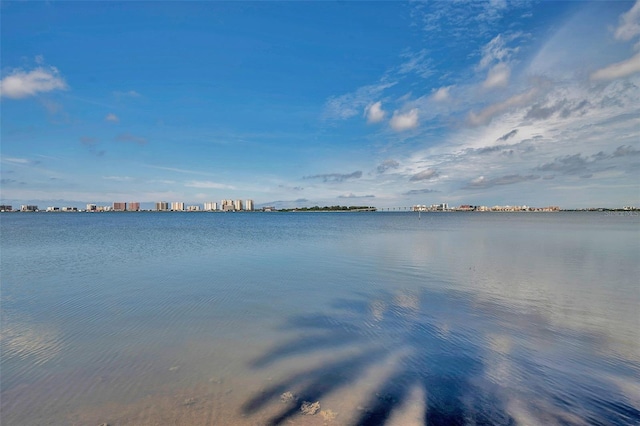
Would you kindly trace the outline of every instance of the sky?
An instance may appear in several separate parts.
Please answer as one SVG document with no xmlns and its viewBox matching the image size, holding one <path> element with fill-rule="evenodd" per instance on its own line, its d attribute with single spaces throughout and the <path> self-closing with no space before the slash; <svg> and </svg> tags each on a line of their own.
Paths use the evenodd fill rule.
<svg viewBox="0 0 640 426">
<path fill-rule="evenodd" d="M 141 202 L 144 209 L 159 201 L 197 204 L 224 199 L 253 199 L 257 206 L 367 205 L 382 208 L 437 204 L 559 206 L 563 208 L 640 206 L 640 2 L 480 1 L 459 0 L 428 2 L 167 2 L 140 1 L 0 2 L 1 37 L 0 128 L 0 203 L 84 207 L 85 203 Z"/>
</svg>

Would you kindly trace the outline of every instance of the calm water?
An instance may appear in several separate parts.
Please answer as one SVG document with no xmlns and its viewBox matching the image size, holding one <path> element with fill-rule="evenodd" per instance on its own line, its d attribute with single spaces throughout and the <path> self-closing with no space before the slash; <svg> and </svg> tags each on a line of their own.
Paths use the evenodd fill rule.
<svg viewBox="0 0 640 426">
<path fill-rule="evenodd" d="M 578 424 L 628 425 L 640 423 L 640 217 L 600 213 L 514 214 L 447 213 L 418 215 L 410 213 L 177 213 L 47 214 L 1 214 L 1 419 L 3 425 L 237 424 L 366 425 L 391 424 Z M 304 401 L 321 403 L 316 415 L 301 415 L 300 407 Z M 280 399 L 285 391 L 295 396 L 290 401 Z"/>
</svg>

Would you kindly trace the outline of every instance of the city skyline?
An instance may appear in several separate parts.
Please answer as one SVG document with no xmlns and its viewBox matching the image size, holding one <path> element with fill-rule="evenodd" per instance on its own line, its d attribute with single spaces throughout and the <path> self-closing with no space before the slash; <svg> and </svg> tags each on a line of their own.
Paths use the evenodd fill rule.
<svg viewBox="0 0 640 426">
<path fill-rule="evenodd" d="M 485 205 L 559 205 L 565 208 L 638 206 L 640 197 L 640 2 L 460 2 L 297 3 L 139 2 L 2 2 L 1 25 L 2 45 L 0 181 L 0 205 L 83 205 L 135 199 L 147 207 L 161 200 L 184 200 L 184 206 L 224 199 L 225 194 L 279 208 L 320 205 L 374 205 L 380 208 L 438 203 Z"/>
</svg>

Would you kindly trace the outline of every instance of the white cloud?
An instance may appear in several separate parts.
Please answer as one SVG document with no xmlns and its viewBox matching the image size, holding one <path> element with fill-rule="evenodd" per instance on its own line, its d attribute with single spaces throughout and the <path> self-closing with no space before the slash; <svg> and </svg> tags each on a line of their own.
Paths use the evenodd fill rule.
<svg viewBox="0 0 640 426">
<path fill-rule="evenodd" d="M 640 53 L 637 53 L 629 59 L 616 63 L 612 64 L 606 67 L 596 71 L 590 75 L 591 80 L 612 80 L 629 76 L 636 73 L 640 72 Z"/>
<path fill-rule="evenodd" d="M 453 86 L 445 86 L 447 87 L 442 87 L 434 91 L 432 95 L 431 94 L 431 99 L 437 102 L 444 102 L 450 100 L 450 88 Z"/>
<path fill-rule="evenodd" d="M 417 181 L 430 180 L 438 177 L 439 173 L 435 170 L 430 168 L 422 171 L 413 175 L 409 180 L 414 182 Z"/>
<path fill-rule="evenodd" d="M 189 187 L 197 188 L 218 189 L 236 189 L 234 186 L 220 183 L 211 181 L 189 181 L 184 184 L 184 186 Z"/>
<path fill-rule="evenodd" d="M 477 68 L 482 69 L 488 68 L 492 64 L 496 62 L 501 63 L 507 62 L 511 58 L 512 54 L 517 52 L 520 48 L 510 48 L 506 46 L 506 43 L 512 41 L 521 36 L 520 32 L 504 37 L 500 34 L 495 37 L 482 48 L 482 58 Z"/>
<path fill-rule="evenodd" d="M 30 71 L 19 69 L 15 70 L 0 81 L 0 96 L 9 98 L 18 99 L 56 90 L 63 90 L 67 89 L 67 85 L 55 67 L 46 67 L 42 66 Z"/>
<path fill-rule="evenodd" d="M 381 102 L 379 101 L 372 104 L 368 105 L 365 111 L 368 123 L 376 123 L 382 121 L 387 113 L 381 108 Z"/>
<path fill-rule="evenodd" d="M 31 162 L 30 160 L 21 158 L 14 158 L 4 157 L 6 158 L 2 158 L 2 160 L 8 162 L 16 164 L 30 164 Z"/>
<path fill-rule="evenodd" d="M 486 89 L 490 89 L 500 87 L 506 87 L 508 84 L 510 76 L 510 67 L 506 64 L 502 63 L 498 63 L 489 70 L 487 77 L 482 86 Z"/>
<path fill-rule="evenodd" d="M 214 176 L 215 174 L 214 173 L 197 171 L 198 170 L 184 169 L 172 167 L 161 166 L 145 164 L 144 166 L 146 167 L 173 172 L 186 174 L 190 174 L 206 176 Z"/>
<path fill-rule="evenodd" d="M 103 179 L 108 180 L 110 180 L 120 182 L 126 182 L 131 181 L 134 179 L 132 177 L 126 176 L 103 176 Z"/>
<path fill-rule="evenodd" d="M 619 40 L 628 41 L 640 34 L 640 0 L 637 0 L 633 7 L 627 12 L 621 15 L 619 25 L 615 31 L 615 38 Z"/>
<path fill-rule="evenodd" d="M 501 102 L 489 106 L 478 113 L 470 112 L 468 118 L 469 123 L 475 126 L 488 123 L 493 117 L 512 108 L 524 105 L 532 101 L 538 91 L 537 89 L 533 88 L 528 91 L 511 97 Z"/>
<path fill-rule="evenodd" d="M 414 73 L 423 78 L 427 78 L 432 75 L 434 71 L 431 66 L 428 56 L 428 52 L 424 49 L 419 52 L 413 53 L 409 52 L 401 55 L 406 61 L 399 66 L 398 71 L 399 74 L 405 74 Z"/>
<path fill-rule="evenodd" d="M 113 113 L 109 113 L 105 118 L 105 121 L 116 122 L 116 123 L 119 122 L 119 118 L 114 114 Z"/>
<path fill-rule="evenodd" d="M 395 82 L 382 82 L 380 83 L 361 87 L 354 92 L 349 93 L 339 96 L 330 98 L 326 101 L 324 116 L 329 119 L 347 119 L 358 115 L 362 109 L 376 98 L 386 89 L 395 85 Z"/>
<path fill-rule="evenodd" d="M 396 110 L 393 115 L 390 121 L 390 126 L 396 131 L 403 131 L 412 129 L 418 126 L 418 108 L 414 108 L 406 113 L 400 113 Z"/>
<path fill-rule="evenodd" d="M 141 94 L 137 92 L 134 90 L 131 90 L 127 91 L 116 91 L 113 93 L 116 98 L 128 97 L 135 98 L 141 97 Z"/>
</svg>

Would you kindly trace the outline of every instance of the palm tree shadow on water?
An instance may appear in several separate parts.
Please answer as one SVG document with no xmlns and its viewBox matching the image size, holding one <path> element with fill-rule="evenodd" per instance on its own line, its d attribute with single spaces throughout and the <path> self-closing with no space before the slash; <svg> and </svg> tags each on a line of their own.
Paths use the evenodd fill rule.
<svg viewBox="0 0 640 426">
<path fill-rule="evenodd" d="M 280 404 L 280 395 L 295 388 L 298 398 L 297 402 L 288 404 L 269 420 L 269 424 L 278 425 L 299 415 L 302 401 L 317 401 L 335 392 L 346 389 L 374 368 L 392 363 L 392 369 L 369 394 L 363 396 L 364 403 L 350 423 L 357 425 L 384 425 L 410 401 L 413 389 L 420 389 L 425 398 L 421 423 L 428 425 L 509 425 L 521 423 L 512 414 L 509 402 L 512 389 L 487 372 L 492 370 L 491 350 L 487 348 L 487 330 L 497 329 L 495 311 L 514 318 L 501 318 L 501 322 L 512 325 L 536 321 L 540 323 L 540 318 L 527 318 L 496 306 L 478 306 L 477 302 L 461 294 L 449 294 L 425 290 L 418 294 L 381 294 L 373 300 L 364 295 L 352 300 L 340 299 L 333 303 L 334 314 L 313 314 L 291 317 L 283 329 L 297 331 L 300 336 L 277 346 L 253 360 L 251 368 L 266 368 L 275 363 L 328 351 L 347 354 L 318 366 L 294 373 L 253 396 L 242 407 L 243 414 L 251 415 L 273 404 Z M 584 424 L 633 424 L 634 419 L 640 421 L 640 412 L 618 394 L 599 402 L 588 400 L 595 390 L 599 392 L 610 389 L 612 385 L 596 378 L 590 387 L 576 381 L 571 374 L 561 378 L 562 373 L 551 373 L 546 377 L 544 367 L 515 353 L 511 362 L 517 363 L 522 382 L 530 381 L 524 394 L 538 395 L 541 399 L 528 402 L 528 413 L 539 413 L 538 421 L 548 424 L 578 424 L 580 417 L 590 420 Z M 561 392 L 545 389 L 545 383 L 550 379 L 585 388 L 580 391 Z M 636 374 L 635 366 L 631 366 L 629 372 Z M 482 314 L 488 308 L 493 314 Z"/>
</svg>

